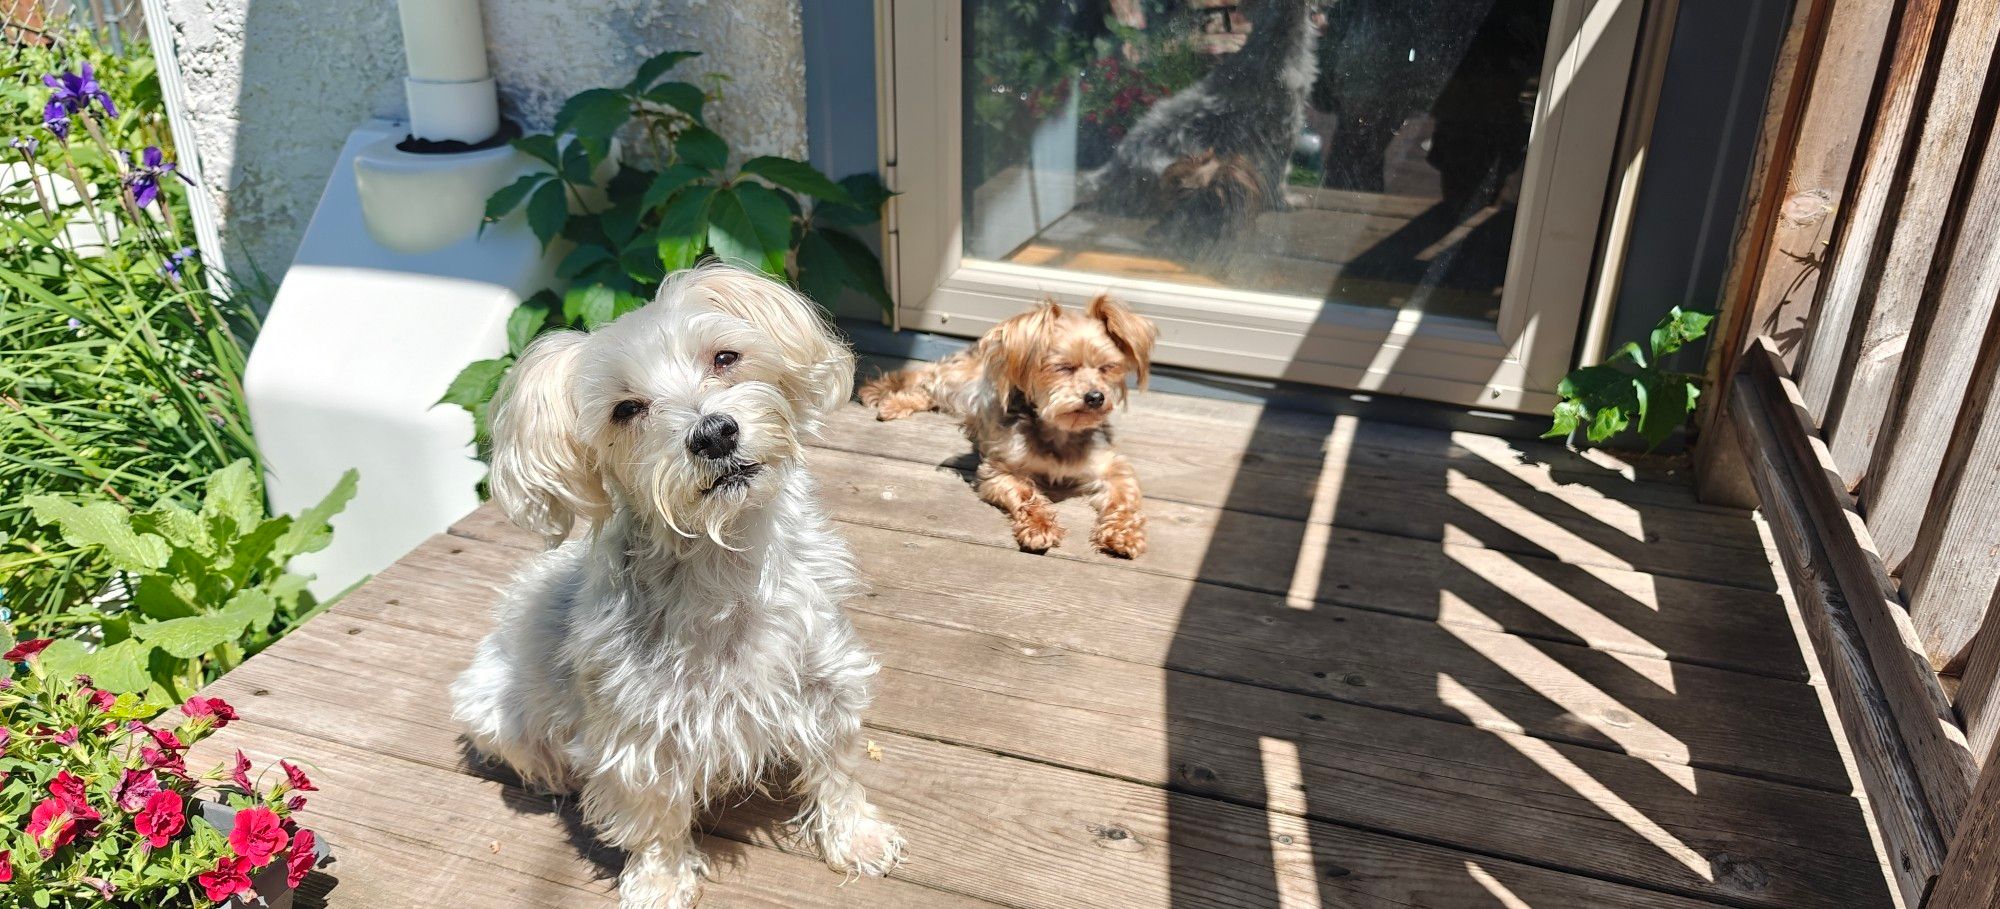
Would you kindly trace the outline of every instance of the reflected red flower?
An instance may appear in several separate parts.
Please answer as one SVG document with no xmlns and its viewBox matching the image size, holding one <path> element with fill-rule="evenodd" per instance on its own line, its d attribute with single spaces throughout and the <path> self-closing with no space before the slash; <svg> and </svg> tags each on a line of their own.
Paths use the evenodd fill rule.
<svg viewBox="0 0 2000 909">
<path fill-rule="evenodd" d="M 197 876 L 197 881 L 203 888 L 208 899 L 213 902 L 221 903 L 238 894 L 252 890 L 249 875 L 252 865 L 248 860 L 240 857 L 224 857 L 219 860 L 215 869 Z"/>
<path fill-rule="evenodd" d="M 173 836 L 179 833 L 185 826 L 186 819 L 183 799 L 180 794 L 169 790 L 154 792 L 146 801 L 143 808 L 133 818 L 134 829 L 147 838 L 148 843 L 155 849 L 164 848 Z"/>
<path fill-rule="evenodd" d="M 228 839 L 231 847 L 237 854 L 248 861 L 253 868 L 260 867 L 287 847 L 288 839 L 276 814 L 269 809 L 261 806 L 242 810 L 237 813 Z"/>
</svg>

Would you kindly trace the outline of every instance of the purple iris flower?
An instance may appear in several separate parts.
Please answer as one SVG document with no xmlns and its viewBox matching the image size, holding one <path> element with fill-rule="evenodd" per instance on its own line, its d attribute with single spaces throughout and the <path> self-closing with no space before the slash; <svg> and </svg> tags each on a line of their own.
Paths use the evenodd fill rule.
<svg viewBox="0 0 2000 909">
<path fill-rule="evenodd" d="M 27 157 L 32 158 L 37 152 L 39 145 L 37 140 L 31 137 L 16 137 L 9 141 L 9 146 Z"/>
<path fill-rule="evenodd" d="M 80 64 L 79 71 L 45 75 L 42 82 L 52 90 L 49 101 L 50 106 L 60 105 L 67 113 L 73 114 L 85 111 L 93 101 L 100 105 L 107 117 L 117 117 L 117 111 L 110 97 L 95 77 L 90 63 L 86 61 Z"/>
<path fill-rule="evenodd" d="M 163 152 L 157 146 L 148 146 L 140 153 L 140 161 L 125 178 L 131 189 L 134 201 L 141 209 L 152 203 L 158 196 L 160 179 L 174 171 L 175 167 L 173 163 L 165 161 Z M 128 164 L 131 156 L 127 155 Z"/>
<path fill-rule="evenodd" d="M 197 256 L 197 250 L 191 246 L 186 246 L 172 253 L 161 266 L 159 270 L 162 275 L 177 279 L 181 277 L 183 264 Z"/>
<path fill-rule="evenodd" d="M 69 111 L 59 102 L 52 100 L 46 104 L 44 111 L 44 126 L 59 140 L 66 140 L 69 132 Z"/>
</svg>

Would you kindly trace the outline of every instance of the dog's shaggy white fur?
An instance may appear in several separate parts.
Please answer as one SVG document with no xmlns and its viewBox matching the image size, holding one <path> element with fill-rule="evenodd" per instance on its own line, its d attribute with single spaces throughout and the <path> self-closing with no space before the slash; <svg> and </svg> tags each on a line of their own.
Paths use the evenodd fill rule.
<svg viewBox="0 0 2000 909">
<path fill-rule="evenodd" d="M 796 773 L 800 831 L 836 870 L 879 877 L 900 861 L 904 841 L 878 816 L 851 772 L 861 753 L 860 718 L 876 668 L 839 606 L 857 585 L 851 554 L 818 507 L 800 440 L 851 393 L 854 360 L 805 300 L 773 281 L 739 269 L 709 264 L 671 277 L 654 302 L 590 334 L 555 332 L 531 344 L 494 401 L 492 490 L 509 516 L 557 544 L 579 518 L 589 521 L 588 533 L 538 557 L 506 594 L 494 629 L 452 688 L 456 714 L 479 752 L 507 763 L 534 785 L 580 792 L 581 812 L 599 837 L 629 854 L 618 886 L 625 909 L 683 909 L 696 903 L 705 867 L 690 830 L 702 808 L 782 767 Z"/>
</svg>

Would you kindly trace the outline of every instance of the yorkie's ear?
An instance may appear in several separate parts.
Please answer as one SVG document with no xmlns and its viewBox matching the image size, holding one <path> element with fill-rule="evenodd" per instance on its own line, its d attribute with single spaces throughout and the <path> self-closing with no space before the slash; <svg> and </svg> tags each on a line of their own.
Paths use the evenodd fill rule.
<svg viewBox="0 0 2000 909">
<path fill-rule="evenodd" d="M 1012 391 L 1019 390 L 1032 395 L 1035 374 L 1040 368 L 1049 337 L 1064 312 L 1055 300 L 1046 300 L 1029 310 L 1003 321 L 979 340 L 976 351 L 994 379 L 1003 400 Z"/>
<path fill-rule="evenodd" d="M 768 337 L 783 359 L 787 376 L 778 383 L 788 398 L 802 405 L 809 432 L 816 429 L 820 418 L 851 397 L 854 377 L 854 355 L 813 303 L 781 283 L 763 275 L 730 265 L 708 264 L 693 270 L 687 278 L 689 288 L 707 298 L 717 310 L 752 324 Z"/>
<path fill-rule="evenodd" d="M 1137 387 L 1142 390 L 1146 388 L 1149 380 L 1151 354 L 1157 337 L 1157 329 L 1151 321 L 1133 312 L 1129 307 L 1105 294 L 1101 294 L 1090 303 L 1087 316 L 1102 323 L 1107 334 L 1128 360 L 1137 378 Z"/>
<path fill-rule="evenodd" d="M 579 417 L 570 396 L 577 358 L 586 335 L 570 330 L 543 335 L 528 347 L 492 398 L 492 448 L 490 485 L 495 498 L 513 522 L 540 533 L 552 547 L 566 537 L 578 516 L 599 523 L 611 514 L 610 500 L 590 453 L 579 437 Z"/>
</svg>

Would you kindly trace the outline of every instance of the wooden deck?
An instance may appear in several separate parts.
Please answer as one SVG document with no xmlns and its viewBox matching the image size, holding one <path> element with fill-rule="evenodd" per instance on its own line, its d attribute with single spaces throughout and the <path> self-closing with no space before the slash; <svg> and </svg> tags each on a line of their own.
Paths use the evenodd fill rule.
<svg viewBox="0 0 2000 909">
<path fill-rule="evenodd" d="M 881 758 L 864 765 L 876 801 L 907 835 L 913 857 L 891 880 L 846 882 L 780 835 L 787 808 L 754 797 L 714 818 L 705 845 L 723 869 L 702 905 L 785 907 L 1574 907 L 1861 909 L 1892 904 L 1871 835 L 1793 614 L 1778 593 L 1764 536 L 1750 513 L 1703 506 L 1669 465 L 1630 466 L 1541 444 L 1154 394 L 1122 418 L 1120 440 L 1147 488 L 1153 550 L 1134 563 L 1088 553 L 1086 505 L 1064 503 L 1070 540 L 1045 557 L 1015 551 L 1003 516 L 976 501 L 966 482 L 967 444 L 942 416 L 878 425 L 857 405 L 839 414 L 813 466 L 872 587 L 849 611 L 884 663 L 869 721 Z M 570 807 L 522 791 L 501 771 L 470 766 L 448 715 L 447 685 L 487 629 L 493 596 L 536 544 L 482 509 L 211 688 L 243 716 L 195 755 L 211 762 L 234 750 L 310 763 L 321 788 L 308 812 L 339 858 L 306 884 L 308 906 L 610 906 L 618 855 L 592 846 Z"/>
</svg>

